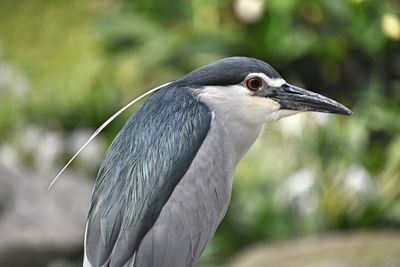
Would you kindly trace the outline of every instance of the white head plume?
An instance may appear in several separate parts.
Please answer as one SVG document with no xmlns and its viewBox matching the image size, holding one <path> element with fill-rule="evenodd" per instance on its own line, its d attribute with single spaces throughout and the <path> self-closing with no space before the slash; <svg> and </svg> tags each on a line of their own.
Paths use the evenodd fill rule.
<svg viewBox="0 0 400 267">
<path fill-rule="evenodd" d="M 51 188 L 65 170 L 72 162 L 83 150 L 101 131 L 117 117 L 123 112 L 134 104 L 141 99 L 150 94 L 156 91 L 169 84 L 171 83 L 169 82 L 168 82 L 153 89 L 141 95 L 130 102 L 114 114 L 101 125 L 90 137 L 73 156 L 61 170 L 52 181 L 49 186 L 48 189 L 49 191 Z"/>
</svg>

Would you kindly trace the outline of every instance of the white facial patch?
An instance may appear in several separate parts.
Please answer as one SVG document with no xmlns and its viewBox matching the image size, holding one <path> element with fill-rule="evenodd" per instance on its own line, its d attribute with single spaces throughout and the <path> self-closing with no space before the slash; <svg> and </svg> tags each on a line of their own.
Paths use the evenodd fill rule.
<svg viewBox="0 0 400 267">
<path fill-rule="evenodd" d="M 200 100 L 205 103 L 216 112 L 217 116 L 222 116 L 231 121 L 236 121 L 234 122 L 250 125 L 259 125 L 279 119 L 282 116 L 279 103 L 271 99 L 258 96 L 255 96 L 253 92 L 241 85 L 232 85 L 230 86 L 206 86 L 198 90 Z"/>
<path fill-rule="evenodd" d="M 263 79 L 267 84 L 268 85 L 272 87 L 279 87 L 285 84 L 286 82 L 284 79 L 280 78 L 273 78 L 269 77 L 263 73 L 251 73 L 246 77 L 245 81 L 246 80 L 250 77 L 258 76 L 259 77 Z"/>
<path fill-rule="evenodd" d="M 230 86 L 206 86 L 199 90 L 199 98 L 218 113 L 236 121 L 251 125 L 273 122 L 283 117 L 289 116 L 298 113 L 297 111 L 280 110 L 280 104 L 270 98 L 257 96 L 243 85 L 232 85 Z M 272 78 L 262 73 L 249 73 L 245 79 L 245 81 L 251 77 L 259 77 L 264 80 L 267 85 L 273 87 L 279 87 L 287 83 L 283 78 Z"/>
</svg>

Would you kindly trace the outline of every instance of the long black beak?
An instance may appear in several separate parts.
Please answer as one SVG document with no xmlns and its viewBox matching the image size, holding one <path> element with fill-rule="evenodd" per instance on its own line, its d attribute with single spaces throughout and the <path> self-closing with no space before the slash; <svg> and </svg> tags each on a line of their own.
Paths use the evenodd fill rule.
<svg viewBox="0 0 400 267">
<path fill-rule="evenodd" d="M 273 94 L 268 97 L 276 101 L 281 105 L 281 109 L 291 110 L 308 111 L 315 111 L 320 112 L 340 114 L 347 115 L 351 115 L 354 113 L 352 111 L 343 105 L 331 99 L 316 93 L 311 92 L 301 88 L 289 84 L 285 84 L 275 89 Z"/>
</svg>

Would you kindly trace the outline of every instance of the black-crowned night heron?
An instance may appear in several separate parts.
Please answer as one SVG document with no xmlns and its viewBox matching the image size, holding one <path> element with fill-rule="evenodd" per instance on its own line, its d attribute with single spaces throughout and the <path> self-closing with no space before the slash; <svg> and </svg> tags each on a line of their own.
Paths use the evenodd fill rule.
<svg viewBox="0 0 400 267">
<path fill-rule="evenodd" d="M 101 165 L 94 188 L 86 228 L 84 266 L 97 266 L 174 267 L 193 266 L 212 237 L 225 214 L 230 200 L 233 173 L 237 164 L 259 135 L 263 125 L 302 111 L 315 111 L 349 115 L 353 113 L 348 108 L 328 98 L 289 84 L 269 65 L 257 59 L 242 57 L 233 57 L 223 59 L 198 69 L 172 82 L 158 87 L 128 121 L 111 144 Z"/>
</svg>

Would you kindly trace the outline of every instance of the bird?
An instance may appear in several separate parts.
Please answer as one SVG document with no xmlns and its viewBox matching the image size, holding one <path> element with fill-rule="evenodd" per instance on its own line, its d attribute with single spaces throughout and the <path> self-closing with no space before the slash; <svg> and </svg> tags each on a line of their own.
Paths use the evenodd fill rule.
<svg viewBox="0 0 400 267">
<path fill-rule="evenodd" d="M 157 87 L 128 120 L 112 142 L 100 166 L 95 182 L 86 223 L 84 242 L 84 267 L 187 267 L 195 265 L 226 213 L 230 201 L 234 171 L 239 162 L 259 136 L 264 125 L 300 112 L 310 111 L 349 115 L 354 114 L 347 107 L 329 98 L 287 83 L 273 67 L 261 60 L 248 57 L 237 56 L 224 58 L 199 68 L 173 81 Z"/>
</svg>

